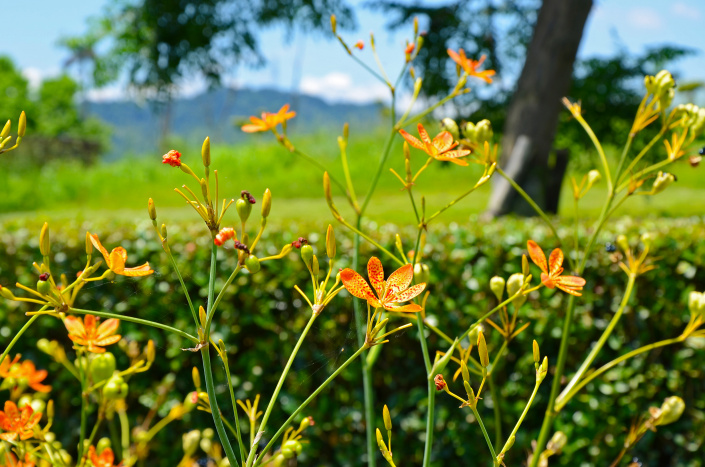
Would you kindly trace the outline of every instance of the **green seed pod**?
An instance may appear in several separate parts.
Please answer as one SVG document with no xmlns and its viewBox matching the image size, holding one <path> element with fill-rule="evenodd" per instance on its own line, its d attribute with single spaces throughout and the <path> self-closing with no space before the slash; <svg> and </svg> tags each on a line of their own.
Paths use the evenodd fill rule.
<svg viewBox="0 0 705 467">
<path fill-rule="evenodd" d="M 326 234 L 326 252 L 329 259 L 334 259 L 336 255 L 336 243 L 334 231 L 333 227 L 329 224 Z"/>
<path fill-rule="evenodd" d="M 689 293 L 688 307 L 691 314 L 698 314 L 700 311 L 700 303 L 703 298 L 703 294 L 701 292 L 693 291 Z"/>
<path fill-rule="evenodd" d="M 249 255 L 245 261 L 245 265 L 248 271 L 252 274 L 254 274 L 260 271 L 261 267 L 259 259 L 254 255 Z"/>
<path fill-rule="evenodd" d="M 199 443 L 202 450 L 207 453 L 211 452 L 212 446 L 212 441 L 209 439 L 202 438 Z"/>
<path fill-rule="evenodd" d="M 468 122 L 463 126 L 462 131 L 464 138 L 471 141 L 472 142 L 477 142 L 476 135 L 476 129 L 475 125 L 471 122 Z"/>
<path fill-rule="evenodd" d="M 514 296 L 522 288 L 524 281 L 524 275 L 521 273 L 515 273 L 508 278 L 507 285 L 507 293 L 509 297 Z M 527 298 L 525 295 L 521 294 L 516 297 L 512 302 L 515 307 L 520 307 L 526 302 Z"/>
<path fill-rule="evenodd" d="M 601 173 L 597 170 L 593 169 L 588 172 L 587 177 L 587 182 L 586 191 L 590 189 L 594 184 L 600 180 L 601 180 Z"/>
<path fill-rule="evenodd" d="M 111 448 L 111 442 L 110 438 L 104 437 L 98 441 L 98 442 L 96 446 L 96 451 L 99 455 L 107 448 Z"/>
<path fill-rule="evenodd" d="M 628 241 L 625 235 L 618 235 L 616 239 L 616 243 L 622 251 L 626 252 L 630 249 Z"/>
<path fill-rule="evenodd" d="M 498 300 L 501 302 L 504 292 L 506 282 L 503 278 L 498 276 L 495 276 L 490 279 L 490 288 Z"/>
<path fill-rule="evenodd" d="M 414 267 L 414 276 L 417 283 L 430 283 L 430 271 L 428 266 L 424 263 L 417 263 Z"/>
<path fill-rule="evenodd" d="M 116 361 L 114 355 L 110 352 L 106 352 L 101 354 L 97 354 L 90 363 L 90 374 L 93 380 L 93 383 L 96 384 L 111 378 L 116 368 Z"/>
<path fill-rule="evenodd" d="M 547 449 L 556 452 L 560 451 L 567 443 L 567 436 L 561 431 L 556 431 L 549 441 L 547 445 Z"/>
<path fill-rule="evenodd" d="M 110 400 L 114 400 L 121 399 L 126 397 L 129 389 L 127 384 L 122 377 L 116 374 L 111 377 L 103 387 L 103 395 L 106 399 Z"/>
<path fill-rule="evenodd" d="M 476 143 L 483 143 L 486 141 L 490 141 L 493 137 L 493 132 L 491 123 L 488 119 L 483 119 L 476 124 L 475 127 Z"/>
<path fill-rule="evenodd" d="M 246 199 L 239 198 L 235 203 L 236 210 L 240 219 L 243 223 L 247 221 L 251 212 L 252 206 L 249 201 L 245 200 Z"/>
<path fill-rule="evenodd" d="M 308 268 L 310 272 L 312 267 L 312 262 L 314 253 L 313 252 L 313 248 L 309 245 L 303 245 L 300 250 L 301 257 L 303 260 L 307 268 Z"/>
<path fill-rule="evenodd" d="M 665 399 L 660 409 L 661 411 L 661 416 L 656 424 L 659 425 L 666 425 L 674 422 L 678 420 L 682 414 L 685 408 L 685 403 L 679 396 L 672 396 Z"/>
<path fill-rule="evenodd" d="M 675 176 L 670 173 L 659 171 L 655 180 L 652 186 L 652 193 L 655 194 L 659 193 L 663 191 L 671 184 L 675 181 Z"/>
<path fill-rule="evenodd" d="M 46 295 L 50 292 L 50 288 L 51 284 L 48 280 L 43 280 L 40 278 L 37 283 L 37 291 L 41 294 Z"/>
<path fill-rule="evenodd" d="M 191 391 L 193 392 L 188 393 L 184 400 L 183 405 L 185 412 L 191 412 L 194 408 L 195 410 L 198 400 L 198 393 L 195 391 Z"/>
<path fill-rule="evenodd" d="M 653 236 L 650 232 L 646 232 L 641 235 L 640 239 L 645 248 L 650 248 L 653 240 Z"/>
<path fill-rule="evenodd" d="M 24 394 L 26 395 L 21 396 L 17 402 L 17 406 L 20 410 L 21 409 L 25 406 L 31 406 L 32 401 L 32 397 L 30 395 Z"/>
<path fill-rule="evenodd" d="M 387 431 L 391 431 L 392 429 L 392 423 L 390 413 L 388 408 L 386 404 L 385 404 L 383 408 L 383 418 L 385 427 Z"/>
<path fill-rule="evenodd" d="M 199 430 L 192 430 L 182 435 L 182 447 L 185 455 L 189 456 L 194 454 L 197 449 L 199 445 L 201 435 Z"/>
<path fill-rule="evenodd" d="M 167 228 L 165 224 L 162 224 L 161 227 L 160 232 L 163 239 L 166 239 L 167 237 Z"/>
<path fill-rule="evenodd" d="M 448 132 L 452 135 L 455 140 L 459 139 L 459 128 L 455 120 L 451 118 L 445 118 L 441 120 L 441 129 Z"/>
<path fill-rule="evenodd" d="M 297 442 L 293 440 L 290 440 L 285 443 L 284 444 L 281 449 L 282 455 L 287 459 L 291 459 L 295 457 L 296 455 L 296 446 Z"/>
</svg>

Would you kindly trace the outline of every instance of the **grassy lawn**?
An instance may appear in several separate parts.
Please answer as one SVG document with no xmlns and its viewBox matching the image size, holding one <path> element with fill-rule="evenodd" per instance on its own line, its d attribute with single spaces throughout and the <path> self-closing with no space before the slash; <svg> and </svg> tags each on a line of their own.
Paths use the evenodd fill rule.
<svg viewBox="0 0 705 467">
<path fill-rule="evenodd" d="M 195 215 L 172 189 L 187 182 L 195 192 L 200 191 L 192 179 L 179 170 L 161 164 L 160 153 L 86 167 L 70 162 L 52 161 L 40 168 L 23 166 L 20 151 L 0 158 L 0 219 L 32 218 L 45 220 L 109 218 L 124 221 L 146 219 L 146 200 L 154 197 L 161 219 L 174 221 L 191 218 Z M 282 222 L 331 218 L 323 197 L 320 171 L 272 141 L 271 135 L 255 135 L 249 144 L 232 147 L 213 145 L 212 167 L 218 167 L 221 197 L 237 197 L 242 189 L 250 190 L 259 201 L 265 188 L 270 188 L 273 194 L 273 217 Z M 679 216 L 702 215 L 705 205 L 705 189 L 700 171 L 680 160 L 669 169 L 678 176 L 678 182 L 656 197 L 636 196 L 623 205 L 617 215 L 644 216 L 648 215 Z M 414 189 L 419 204 L 421 194 L 426 197 L 427 214 L 431 214 L 469 189 L 482 172 L 479 166 L 462 167 L 434 162 L 418 181 Z M 378 222 L 415 223 L 407 192 L 400 191 L 401 184 L 389 171 L 390 167 L 403 174 L 404 167 L 399 137 L 382 172 L 380 183 L 368 210 L 369 218 Z M 362 200 L 370 184 L 381 150 L 384 135 L 356 137 L 352 134 L 347 156 L 358 196 Z M 335 135 L 315 135 L 293 142 L 323 164 L 342 182 L 343 177 Z M 460 202 L 440 217 L 440 221 L 467 222 L 470 216 L 483 213 L 491 187 L 485 186 Z M 600 182 L 580 203 L 580 217 L 590 217 L 598 215 L 604 198 L 605 184 Z M 565 179 L 559 213 L 570 219 L 573 215 L 573 205 L 569 179 Z M 182 160 L 190 165 L 197 173 L 201 171 L 200 146 L 179 149 L 183 155 Z M 336 202 L 344 216 L 353 216 L 342 196 Z M 426 161 L 420 152 L 413 150 L 412 165 L 418 167 Z"/>
</svg>

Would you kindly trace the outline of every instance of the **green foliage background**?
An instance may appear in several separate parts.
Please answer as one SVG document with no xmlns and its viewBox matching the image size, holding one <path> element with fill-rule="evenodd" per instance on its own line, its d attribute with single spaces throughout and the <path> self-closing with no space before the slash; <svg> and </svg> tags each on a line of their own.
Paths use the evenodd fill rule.
<svg viewBox="0 0 705 467">
<path fill-rule="evenodd" d="M 647 435 L 632 453 L 648 466 L 701 466 L 705 429 L 705 386 L 703 341 L 692 340 L 681 346 L 669 347 L 635 359 L 615 369 L 580 393 L 558 419 L 557 428 L 566 431 L 570 443 L 552 465 L 608 465 L 619 451 L 629 424 L 668 396 L 679 395 L 686 401 L 686 410 L 681 420 Z M 237 398 L 252 398 L 260 392 L 266 405 L 279 373 L 310 313 L 293 290 L 294 283 L 302 287 L 309 283 L 302 261 L 293 254 L 284 261 L 265 263 L 260 274 L 240 276 L 228 291 L 216 318 L 216 338 L 223 338 L 228 347 Z M 557 245 L 546 228 L 535 220 L 506 220 L 489 223 L 474 221 L 462 226 L 455 224 L 430 229 L 425 257 L 432 274 L 427 312 L 451 336 L 459 333 L 496 302 L 487 285 L 491 275 L 518 273 L 527 238 L 533 238 L 547 250 Z M 654 251 L 659 267 L 638 280 L 634 300 L 596 363 L 601 364 L 639 345 L 678 335 L 687 320 L 687 294 L 692 290 L 705 290 L 705 226 L 701 217 L 685 219 L 616 220 L 599 237 L 600 242 L 613 240 L 616 233 L 626 233 L 633 239 L 646 230 L 656 234 Z M 98 233 L 108 249 L 121 244 L 128 250 L 130 266 L 149 260 L 157 274 L 139 281 L 123 278 L 84 289 L 77 306 L 145 317 L 189 330 L 193 323 L 173 272 L 148 222 L 75 221 L 52 226 L 52 248 L 55 267 L 71 276 L 84 267 L 84 230 Z M 422 457 L 426 383 L 416 332 L 414 327 L 386 344 L 375 368 L 377 426 L 382 426 L 382 405 L 389 405 L 394 425 L 392 448 L 399 465 L 419 465 Z M 360 366 L 354 363 L 307 411 L 317 422 L 309 431 L 300 465 L 355 466 L 363 464 L 364 436 Z M 500 394 L 504 436 L 511 430 L 534 384 L 531 339 L 536 338 L 552 366 L 555 362 L 566 295 L 544 289 L 530 298 L 519 315 L 534 324 L 509 345 L 509 352 L 495 375 Z M 295 362 L 271 421 L 275 424 L 283 419 L 356 348 L 351 296 L 343 293 L 321 314 Z M 158 383 L 170 374 L 176 376 L 166 404 L 159 411 L 163 415 L 192 389 L 191 366 L 200 366 L 200 356 L 179 350 L 187 343 L 157 331 L 122 322 L 120 330 L 126 341 L 155 339 L 159 355 L 151 372 L 130 379 L 129 411 L 134 421 L 140 422 L 156 399 Z M 600 248 L 588 262 L 586 291 L 579 303 L 567 367 L 569 376 L 606 325 L 621 299 L 626 279 L 609 254 Z M 60 322 L 47 316 L 31 329 L 16 350 L 48 370 L 59 417 L 55 429 L 66 446 L 76 445 L 79 423 L 79 387 L 69 374 L 33 346 L 41 336 L 60 340 L 71 354 L 70 343 Z M 433 465 L 466 465 L 488 457 L 480 430 L 466 409 L 458 409 L 456 401 L 439 393 Z M 39 221 L 9 220 L 0 225 L 0 283 L 8 287 L 17 280 L 30 285 L 37 281 L 30 264 L 38 259 Z M 196 223 L 169 224 L 169 238 L 195 301 L 206 301 L 208 239 L 204 228 Z M 156 437 L 150 459 L 160 459 L 160 465 L 175 465 L 180 457 L 180 432 L 211 426 L 210 415 L 195 411 Z M 303 234 L 323 256 L 325 225 L 292 222 L 268 230 L 258 254 L 275 250 Z M 507 460 L 507 465 L 521 465 L 537 433 L 550 387 L 544 384 Z M 21 327 L 27 307 L 3 301 L 0 305 L 0 334 L 4 343 Z M 335 268 L 349 266 L 352 239 L 337 227 L 339 260 Z M 398 227 L 390 224 L 367 226 L 383 244 L 390 245 Z M 219 251 L 219 269 L 223 281 L 235 264 L 232 249 Z M 215 366 L 224 413 L 231 414 L 221 365 Z M 484 393 L 483 416 L 493 434 L 490 391 Z M 429 349 L 444 350 L 447 344 L 430 334 Z M 489 331 L 490 353 L 501 345 L 497 332 Z M 120 368 L 128 365 L 124 352 L 115 348 Z M 364 244 L 362 258 L 380 254 Z M 400 231 L 408 247 L 414 231 Z M 394 266 L 383 259 L 390 273 Z"/>
</svg>

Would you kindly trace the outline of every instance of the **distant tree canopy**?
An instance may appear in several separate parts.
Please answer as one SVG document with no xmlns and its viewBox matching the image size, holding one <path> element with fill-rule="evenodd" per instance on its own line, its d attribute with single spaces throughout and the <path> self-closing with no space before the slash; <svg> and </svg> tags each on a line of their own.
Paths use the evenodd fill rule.
<svg viewBox="0 0 705 467">
<path fill-rule="evenodd" d="M 97 85 L 102 85 L 117 79 L 123 71 L 127 71 L 131 85 L 138 89 L 156 93 L 156 97 L 169 97 L 175 84 L 182 78 L 191 79 L 195 76 L 203 76 L 210 85 L 219 84 L 224 75 L 239 64 L 258 65 L 264 61 L 259 47 L 258 28 L 278 23 L 286 25 L 290 31 L 295 27 L 305 31 L 324 30 L 329 27 L 329 16 L 335 12 L 343 28 L 353 24 L 352 9 L 342 0 L 141 0 L 135 1 L 121 0 L 109 8 L 103 17 L 93 22 L 87 38 L 110 38 L 109 48 L 106 54 L 95 55 L 94 79 Z M 92 47 L 99 41 L 85 40 Z"/>
<path fill-rule="evenodd" d="M 45 161 L 55 157 L 73 157 L 86 161 L 93 161 L 102 151 L 106 145 L 108 133 L 107 128 L 96 119 L 82 117 L 77 107 L 75 96 L 78 90 L 78 84 L 65 74 L 55 78 L 43 80 L 36 92 L 31 91 L 27 79 L 23 77 L 10 58 L 0 56 L 0 88 L 4 93 L 0 98 L 3 110 L 2 121 L 6 119 L 16 119 L 24 109 L 27 116 L 27 135 L 20 150 L 30 155 L 28 159 L 33 159 Z"/>
</svg>

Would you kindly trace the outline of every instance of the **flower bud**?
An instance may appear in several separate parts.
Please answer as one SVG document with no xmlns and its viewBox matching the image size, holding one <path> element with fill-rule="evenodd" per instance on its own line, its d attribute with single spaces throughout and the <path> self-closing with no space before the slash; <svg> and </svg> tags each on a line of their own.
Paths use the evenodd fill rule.
<svg viewBox="0 0 705 467">
<path fill-rule="evenodd" d="M 493 132 L 490 120 L 484 119 L 475 124 L 475 137 L 477 143 L 483 143 L 491 140 L 493 136 Z"/>
<path fill-rule="evenodd" d="M 53 400 L 50 399 L 47 404 L 46 409 L 46 414 L 48 419 L 51 420 L 54 418 L 54 404 Z"/>
<path fill-rule="evenodd" d="M 701 309 L 701 303 L 703 299 L 703 293 L 695 291 L 691 291 L 689 295 L 688 306 L 691 314 L 696 314 L 700 313 Z"/>
<path fill-rule="evenodd" d="M 194 366 L 192 369 L 192 379 L 195 387 L 198 389 L 201 387 L 201 383 L 200 374 L 198 368 Z"/>
<path fill-rule="evenodd" d="M 48 223 L 46 221 L 41 229 L 40 236 L 40 240 L 39 245 L 41 254 L 44 256 L 50 256 L 50 240 Z"/>
<path fill-rule="evenodd" d="M 189 456 L 193 455 L 198 448 L 201 434 L 199 430 L 192 430 L 182 435 L 182 447 L 185 455 Z"/>
<path fill-rule="evenodd" d="M 329 259 L 335 258 L 336 252 L 336 243 L 334 231 L 333 227 L 329 224 L 326 234 L 326 252 Z"/>
<path fill-rule="evenodd" d="M 537 371 L 537 373 L 536 377 L 538 382 L 544 381 L 543 380 L 547 374 L 548 368 L 548 361 L 547 356 L 545 356 L 541 364 L 541 365 Z"/>
<path fill-rule="evenodd" d="M 203 306 L 200 306 L 199 309 L 199 319 L 202 327 L 206 327 L 205 326 L 207 322 L 207 314 Z"/>
<path fill-rule="evenodd" d="M 650 248 L 653 240 L 653 236 L 650 232 L 646 232 L 641 235 L 640 239 L 645 248 Z"/>
<path fill-rule="evenodd" d="M 246 222 L 249 217 L 251 210 L 252 205 L 247 201 L 241 198 L 240 198 L 235 202 L 235 206 L 239 217 L 242 223 Z"/>
<path fill-rule="evenodd" d="M 557 452 L 561 450 L 565 446 L 567 442 L 567 437 L 562 431 L 556 431 L 549 441 L 546 447 L 549 451 Z"/>
<path fill-rule="evenodd" d="M 376 438 L 379 449 L 384 453 L 384 452 L 388 452 L 388 449 L 384 441 L 383 437 L 378 427 L 376 430 Z"/>
<path fill-rule="evenodd" d="M 524 253 L 522 256 L 522 274 L 525 280 L 530 274 L 530 267 L 527 256 Z"/>
<path fill-rule="evenodd" d="M 521 273 L 516 273 L 511 275 L 507 281 L 507 293 L 509 297 L 511 297 L 518 293 L 521 289 L 524 283 L 524 275 Z M 526 295 L 520 294 L 512 302 L 515 307 L 520 307 L 525 303 L 527 299 Z"/>
<path fill-rule="evenodd" d="M 156 221 L 157 217 L 156 209 L 155 206 L 154 202 L 152 198 L 149 198 L 148 203 L 148 210 L 149 216 L 152 221 Z"/>
<path fill-rule="evenodd" d="M 260 271 L 261 267 L 259 259 L 254 255 L 250 254 L 245 261 L 245 266 L 250 273 L 254 274 Z"/>
<path fill-rule="evenodd" d="M 625 252 L 630 250 L 629 244 L 627 239 L 625 235 L 618 235 L 618 236 L 615 241 L 621 250 Z"/>
<path fill-rule="evenodd" d="M 18 136 L 20 137 L 24 137 L 26 129 L 26 116 L 24 111 L 22 111 L 20 117 L 19 116 L 18 131 Z"/>
<path fill-rule="evenodd" d="M 540 353 L 539 346 L 536 340 L 533 340 L 533 357 L 535 365 L 535 369 L 538 371 L 540 363 Z"/>
<path fill-rule="evenodd" d="M 311 271 L 314 277 L 318 277 L 320 271 L 319 267 L 319 263 L 317 257 L 313 254 L 311 269 Z"/>
<path fill-rule="evenodd" d="M 8 136 L 11 129 L 11 120 L 8 120 L 0 133 L 0 141 L 4 139 Z"/>
<path fill-rule="evenodd" d="M 655 194 L 659 193 L 666 189 L 671 183 L 673 183 L 676 179 L 674 175 L 670 173 L 659 171 L 655 180 L 652 187 L 652 193 Z"/>
<path fill-rule="evenodd" d="M 315 423 L 313 423 L 313 418 L 309 416 L 308 417 L 304 417 L 300 423 L 299 430 L 300 432 L 304 430 Z"/>
<path fill-rule="evenodd" d="M 333 34 L 336 34 L 337 26 L 337 22 L 336 17 L 333 13 L 330 18 L 331 27 Z"/>
<path fill-rule="evenodd" d="M 0 296 L 8 300 L 14 300 L 15 298 L 14 294 L 8 289 L 3 287 L 0 284 Z"/>
<path fill-rule="evenodd" d="M 464 382 L 468 382 L 469 384 L 470 380 L 469 371 L 467 365 L 464 360 L 461 360 L 461 374 Z"/>
<path fill-rule="evenodd" d="M 660 409 L 661 415 L 655 425 L 666 425 L 674 422 L 678 420 L 682 414 L 685 408 L 684 400 L 677 396 L 672 396 L 665 399 Z"/>
<path fill-rule="evenodd" d="M 500 303 L 501 303 L 504 292 L 506 282 L 503 278 L 498 276 L 495 276 L 490 279 L 490 288 Z"/>
<path fill-rule="evenodd" d="M 210 146 L 210 142 L 209 137 L 206 137 L 203 143 L 202 148 L 202 159 L 204 167 L 208 168 L 209 167 L 211 163 Z"/>
<path fill-rule="evenodd" d="M 469 381 L 464 381 L 464 387 L 466 391 L 467 397 L 468 395 L 468 400 L 474 403 L 475 399 L 476 399 L 474 391 L 471 386 Z"/>
<path fill-rule="evenodd" d="M 455 140 L 459 139 L 459 128 L 455 120 L 451 118 L 444 118 L 441 122 L 441 129 L 448 132 L 452 135 Z"/>
<path fill-rule="evenodd" d="M 468 122 L 463 126 L 462 131 L 464 138 L 469 140 L 472 142 L 476 142 L 476 129 L 475 124 L 471 122 Z"/>
<path fill-rule="evenodd" d="M 262 211 L 261 209 L 262 218 L 265 219 L 269 216 L 271 208 L 271 192 L 268 187 L 263 194 L 262 203 Z"/>
<path fill-rule="evenodd" d="M 489 367 L 490 362 L 485 338 L 484 337 L 484 333 L 480 332 L 478 335 L 477 347 L 481 365 L 485 368 Z"/>
<path fill-rule="evenodd" d="M 392 423 L 390 413 L 388 408 L 386 404 L 385 404 L 383 408 L 383 418 L 385 427 L 387 431 L 391 431 L 392 429 Z"/>
<path fill-rule="evenodd" d="M 295 457 L 301 453 L 302 447 L 301 443 L 293 439 L 288 441 L 282 445 L 282 453 L 286 459 L 290 459 Z"/>
<path fill-rule="evenodd" d="M 161 227 L 160 232 L 162 239 L 166 239 L 167 237 L 167 229 L 165 224 L 162 224 Z"/>
<path fill-rule="evenodd" d="M 183 404 L 183 408 L 185 413 L 192 411 L 195 408 L 198 401 L 198 393 L 195 391 L 191 391 L 193 392 L 188 393 L 185 398 Z"/>
<path fill-rule="evenodd" d="M 594 184 L 595 183 L 601 180 L 601 173 L 597 170 L 593 169 L 588 172 L 587 177 L 587 184 L 586 191 L 590 189 Z"/>
</svg>

